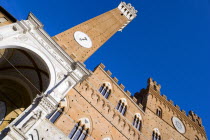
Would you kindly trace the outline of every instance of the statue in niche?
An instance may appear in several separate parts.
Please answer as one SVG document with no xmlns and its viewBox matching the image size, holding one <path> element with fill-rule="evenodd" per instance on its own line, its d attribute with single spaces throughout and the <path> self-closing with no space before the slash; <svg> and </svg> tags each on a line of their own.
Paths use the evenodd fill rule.
<svg viewBox="0 0 210 140">
<path fill-rule="evenodd" d="M 26 123 L 24 123 L 21 129 L 22 132 L 26 133 L 37 121 L 41 116 L 42 112 L 40 111 L 38 111 L 34 113 L 35 114 L 31 116 Z"/>
</svg>

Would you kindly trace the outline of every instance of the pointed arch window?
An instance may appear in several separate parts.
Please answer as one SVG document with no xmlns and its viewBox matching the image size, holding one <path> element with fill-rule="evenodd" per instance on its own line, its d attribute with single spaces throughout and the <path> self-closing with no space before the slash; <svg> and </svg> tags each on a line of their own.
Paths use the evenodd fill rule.
<svg viewBox="0 0 210 140">
<path fill-rule="evenodd" d="M 108 84 L 103 84 L 99 89 L 99 91 L 107 100 L 110 94 L 111 94 L 111 90 L 109 84 L 107 85 Z"/>
<path fill-rule="evenodd" d="M 199 140 L 198 136 L 195 136 L 195 140 Z"/>
<path fill-rule="evenodd" d="M 116 108 L 122 115 L 126 115 L 125 114 L 127 110 L 126 100 L 125 99 L 121 99 L 118 103 L 118 104 Z"/>
<path fill-rule="evenodd" d="M 161 140 L 161 136 L 159 131 L 156 127 L 153 131 L 152 136 L 152 140 Z"/>
<path fill-rule="evenodd" d="M 133 125 L 136 129 L 140 131 L 141 129 L 142 124 L 142 120 L 140 115 L 138 112 L 134 117 Z"/>
<path fill-rule="evenodd" d="M 160 107 L 156 109 L 156 115 L 160 117 L 161 119 L 162 117 L 162 109 Z"/>
<path fill-rule="evenodd" d="M 76 123 L 71 131 L 68 136 L 71 140 L 85 140 L 86 136 L 87 137 L 89 129 L 90 124 L 88 119 L 87 118 L 83 118 L 77 123 Z"/>
</svg>

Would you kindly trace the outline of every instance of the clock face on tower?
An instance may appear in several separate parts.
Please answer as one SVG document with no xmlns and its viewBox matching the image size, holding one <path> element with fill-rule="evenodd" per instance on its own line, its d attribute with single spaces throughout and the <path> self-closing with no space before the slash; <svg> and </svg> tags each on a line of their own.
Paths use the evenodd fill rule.
<svg viewBox="0 0 210 140">
<path fill-rule="evenodd" d="M 89 36 L 83 32 L 79 31 L 77 31 L 74 33 L 74 37 L 77 43 L 83 47 L 87 48 L 91 48 L 92 46 L 92 42 Z"/>
<path fill-rule="evenodd" d="M 182 124 L 181 120 L 176 117 L 172 117 L 172 120 L 173 124 L 177 130 L 179 132 L 183 134 L 184 132 L 185 134 L 185 127 L 183 123 Z"/>
</svg>

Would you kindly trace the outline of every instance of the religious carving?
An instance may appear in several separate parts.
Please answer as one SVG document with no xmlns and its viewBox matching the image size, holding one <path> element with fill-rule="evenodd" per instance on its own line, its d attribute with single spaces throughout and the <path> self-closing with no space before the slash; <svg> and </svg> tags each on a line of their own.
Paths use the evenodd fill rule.
<svg viewBox="0 0 210 140">
<path fill-rule="evenodd" d="M 26 133 L 37 121 L 41 116 L 42 115 L 42 111 L 38 110 L 40 111 L 36 111 L 34 114 L 34 115 L 31 116 L 28 120 L 28 121 L 25 122 L 27 123 L 24 123 L 21 129 L 22 132 Z"/>
</svg>

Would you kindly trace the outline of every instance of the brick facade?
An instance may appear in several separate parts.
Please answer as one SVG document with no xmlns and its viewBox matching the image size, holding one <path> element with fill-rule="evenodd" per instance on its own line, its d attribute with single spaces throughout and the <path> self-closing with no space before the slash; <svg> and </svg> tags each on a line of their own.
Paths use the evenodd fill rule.
<svg viewBox="0 0 210 140">
<path fill-rule="evenodd" d="M 125 86 L 122 84 L 118 84 L 118 80 L 116 77 L 112 77 L 112 73 L 108 70 L 105 70 L 105 65 L 101 64 L 95 68 L 91 75 L 81 79 L 79 83 L 70 90 L 58 106 L 62 113 L 58 117 L 52 124 L 51 118 L 45 117 L 50 120 L 45 120 L 45 124 L 48 124 L 50 128 L 45 129 L 45 126 L 38 126 L 41 130 L 45 130 L 48 136 L 50 132 L 57 137 L 65 137 L 66 140 L 75 127 L 82 128 L 82 132 L 87 133 L 86 140 L 124 140 L 128 139 L 133 140 L 137 140 L 141 139 L 146 140 L 199 140 L 208 140 L 201 120 L 194 112 L 190 111 L 188 115 L 170 100 L 167 100 L 166 96 L 160 94 L 161 87 L 158 83 L 149 77 L 147 87 L 136 93 L 132 96 L 130 92 L 124 90 Z M 53 37 L 52 37 L 55 42 L 73 59 L 76 61 L 84 62 L 112 36 L 118 31 L 120 31 L 137 15 L 133 16 L 138 12 L 129 4 L 127 5 L 121 1 L 121 4 L 116 8 L 67 30 Z M 83 47 L 75 40 L 74 35 L 75 31 L 80 31 L 88 35 L 92 42 L 92 46 L 88 48 Z M 6 25 L 16 21 L 10 14 L 0 7 L 0 17 L 4 22 L 0 23 L 0 26 Z M 179 124 L 175 125 L 173 122 L 174 117 L 178 118 L 184 125 Z M 74 70 L 75 76 L 81 77 L 75 70 L 75 64 L 70 68 Z M 186 130 L 182 133 L 178 131 L 177 126 L 185 129 Z M 3 49 L 0 50 L 0 54 L 7 52 Z M 62 79 L 54 88 L 58 86 L 62 83 Z M 39 134 L 45 135 L 43 131 Z M 71 86 L 71 82 L 66 82 L 70 84 Z M 56 96 L 56 89 L 54 92 Z M 31 81 L 35 81 L 33 78 Z M 154 135 L 157 138 L 153 138 Z M 61 74 L 63 77 L 64 73 Z"/>
<path fill-rule="evenodd" d="M 152 139 L 152 135 L 154 128 L 158 128 L 160 132 L 161 139 L 166 140 L 193 140 L 197 137 L 201 140 L 206 140 L 206 136 L 204 128 L 201 124 L 201 126 L 191 119 L 191 115 L 187 116 L 185 112 L 180 110 L 178 106 L 173 105 L 173 102 L 167 100 L 165 95 L 160 95 L 160 84 L 155 89 L 154 86 L 158 84 L 150 78 L 148 81 L 148 86 L 146 89 L 142 89 L 141 92 L 137 93 L 133 96 L 130 95 L 129 91 L 124 91 L 124 86 L 122 89 L 122 84 L 118 84 L 110 75 L 110 71 L 105 71 L 104 69 L 105 65 L 101 64 L 93 71 L 93 74 L 87 79 L 81 83 L 74 87 L 74 89 L 69 92 L 67 96 L 67 100 L 68 104 L 64 112 L 56 122 L 55 125 L 63 131 L 67 136 L 72 129 L 74 125 L 80 118 L 85 117 L 90 118 L 91 122 L 91 128 L 88 139 L 102 139 L 106 136 L 115 139 L 146 139 L 144 140 Z M 174 116 L 178 117 L 183 123 L 185 127 L 186 131 L 184 134 L 179 133 L 174 126 L 172 122 L 172 117 Z M 126 99 L 127 103 L 127 110 L 124 116 L 115 109 L 120 99 Z M 105 83 L 110 83 L 111 91 L 110 95 L 107 99 L 99 92 L 99 88 Z M 133 125 L 134 117 L 136 113 L 139 113 L 141 116 L 142 125 L 140 131 L 136 129 Z M 162 112 L 161 117 L 156 115 L 157 108 L 161 108 Z"/>
</svg>

